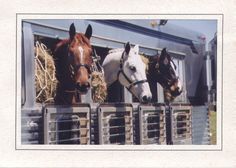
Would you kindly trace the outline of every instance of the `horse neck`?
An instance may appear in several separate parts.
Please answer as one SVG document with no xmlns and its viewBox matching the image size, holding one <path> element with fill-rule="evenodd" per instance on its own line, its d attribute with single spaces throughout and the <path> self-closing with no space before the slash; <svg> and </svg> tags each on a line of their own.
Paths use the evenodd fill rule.
<svg viewBox="0 0 236 168">
<path fill-rule="evenodd" d="M 54 55 L 55 59 L 55 65 L 57 74 L 57 78 L 59 82 L 61 88 L 67 89 L 71 89 L 73 86 L 74 85 L 71 76 L 69 69 L 69 65 L 67 49 L 67 45 L 65 44 L 59 48 L 58 49 L 55 53 Z"/>
<path fill-rule="evenodd" d="M 103 63 L 103 66 L 105 75 L 105 79 L 108 86 L 115 82 L 117 79 L 118 72 L 120 69 L 120 62 L 122 54 L 122 52 L 114 52 L 116 53 L 111 53 L 107 55 Z"/>
<path fill-rule="evenodd" d="M 157 74 L 156 69 L 155 67 L 157 62 L 155 61 L 151 61 L 153 62 L 149 62 L 148 69 L 147 77 L 149 81 L 150 80 L 153 82 L 157 82 L 158 80 L 158 78 L 159 74 Z"/>
</svg>

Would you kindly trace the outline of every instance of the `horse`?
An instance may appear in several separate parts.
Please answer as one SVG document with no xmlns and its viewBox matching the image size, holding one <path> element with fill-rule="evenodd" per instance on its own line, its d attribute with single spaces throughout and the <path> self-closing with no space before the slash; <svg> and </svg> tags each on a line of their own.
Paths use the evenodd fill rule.
<svg viewBox="0 0 236 168">
<path fill-rule="evenodd" d="M 166 48 L 163 48 L 159 57 L 158 55 L 155 56 L 145 57 L 148 58 L 148 65 L 147 78 L 149 82 L 150 88 L 152 93 L 157 93 L 157 88 L 156 83 L 158 83 L 163 87 L 165 95 L 165 102 L 170 102 L 172 101 L 178 96 L 182 93 L 183 89 L 182 83 L 178 76 L 178 72 L 176 70 L 176 66 L 172 59 L 171 58 L 170 54 L 167 52 Z M 152 101 L 155 102 L 157 101 L 157 94 L 153 94 L 153 98 Z"/>
<path fill-rule="evenodd" d="M 69 38 L 62 40 L 58 43 L 56 45 L 54 52 L 54 59 L 56 70 L 56 76 L 58 83 L 56 90 L 56 95 L 54 99 L 55 104 L 65 105 L 69 105 L 74 104 L 80 101 L 80 94 L 86 94 L 90 88 L 90 80 L 92 59 L 91 55 L 92 53 L 92 47 L 90 43 L 90 39 L 92 35 L 92 28 L 89 24 L 85 33 L 76 33 L 76 29 L 73 22 L 69 29 Z"/>
<path fill-rule="evenodd" d="M 145 65 L 142 61 L 141 57 L 139 54 L 139 47 L 140 46 L 136 45 L 132 48 L 131 47 L 128 41 L 125 45 L 125 48 L 121 48 L 115 49 L 110 50 L 108 54 L 105 58 L 102 65 L 104 70 L 104 76 L 108 87 L 116 81 L 118 80 L 120 84 L 126 87 L 140 102 L 145 103 L 149 102 L 151 100 L 152 96 L 148 83 L 145 71 Z"/>
</svg>

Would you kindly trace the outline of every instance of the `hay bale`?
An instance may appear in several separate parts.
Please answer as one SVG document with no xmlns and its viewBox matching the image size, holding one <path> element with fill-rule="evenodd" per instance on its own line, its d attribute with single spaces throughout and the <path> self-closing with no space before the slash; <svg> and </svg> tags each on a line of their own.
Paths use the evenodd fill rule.
<svg viewBox="0 0 236 168">
<path fill-rule="evenodd" d="M 56 93 L 57 80 L 55 76 L 56 76 L 56 71 L 54 62 L 53 57 L 51 53 L 43 43 L 36 42 L 36 45 L 34 49 L 35 51 L 35 77 L 36 97 L 36 102 L 41 103 L 50 103 L 54 102 L 54 97 Z"/>
<path fill-rule="evenodd" d="M 91 84 L 92 86 L 93 100 L 96 102 L 101 103 L 105 101 L 107 94 L 107 87 L 103 73 L 101 72 L 93 71 L 95 72 L 92 72 Z"/>
</svg>

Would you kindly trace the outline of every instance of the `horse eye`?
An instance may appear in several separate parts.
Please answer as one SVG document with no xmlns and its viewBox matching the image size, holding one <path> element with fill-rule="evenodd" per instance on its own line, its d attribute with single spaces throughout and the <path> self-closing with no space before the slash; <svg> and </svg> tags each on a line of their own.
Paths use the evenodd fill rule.
<svg viewBox="0 0 236 168">
<path fill-rule="evenodd" d="M 130 66 L 129 68 L 131 69 L 129 70 L 136 71 L 136 67 L 134 66 Z"/>
</svg>

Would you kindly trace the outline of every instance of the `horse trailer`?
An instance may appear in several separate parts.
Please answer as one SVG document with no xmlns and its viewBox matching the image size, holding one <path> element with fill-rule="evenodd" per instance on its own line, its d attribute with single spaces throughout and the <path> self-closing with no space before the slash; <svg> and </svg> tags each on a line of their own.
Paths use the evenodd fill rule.
<svg viewBox="0 0 236 168">
<path fill-rule="evenodd" d="M 206 42 L 203 34 L 179 27 L 168 23 L 164 26 L 152 27 L 149 20 L 98 20 L 66 19 L 23 19 L 21 23 L 22 32 L 21 57 L 21 144 L 133 144 L 139 144 L 143 145 L 148 144 L 156 145 L 169 144 L 210 144 L 210 140 L 208 108 L 206 104 L 208 101 L 208 91 L 207 72 L 208 70 L 216 73 L 217 70 L 206 68 L 207 53 L 205 48 Z M 68 27 L 73 22 L 79 30 L 83 32 L 89 24 L 93 27 L 93 34 L 91 39 L 91 43 L 96 52 L 101 58 L 101 63 L 110 49 L 121 48 L 129 41 L 132 45 L 139 44 L 140 49 L 140 53 L 151 56 L 159 54 L 162 48 L 166 47 L 177 67 L 178 74 L 183 84 L 183 92 L 170 104 L 165 104 L 163 88 L 157 83 L 157 93 L 151 93 L 156 95 L 157 99 L 155 103 L 145 104 L 139 103 L 126 88 L 122 87 L 117 83 L 112 86 L 107 92 L 115 91 L 108 102 L 102 103 L 93 102 L 91 89 L 85 96 L 82 96 L 81 103 L 71 106 L 61 106 L 36 102 L 35 79 L 35 68 L 34 47 L 37 40 L 45 44 L 52 52 L 55 45 L 59 40 L 68 38 Z M 212 50 L 211 55 L 216 55 Z"/>
</svg>

